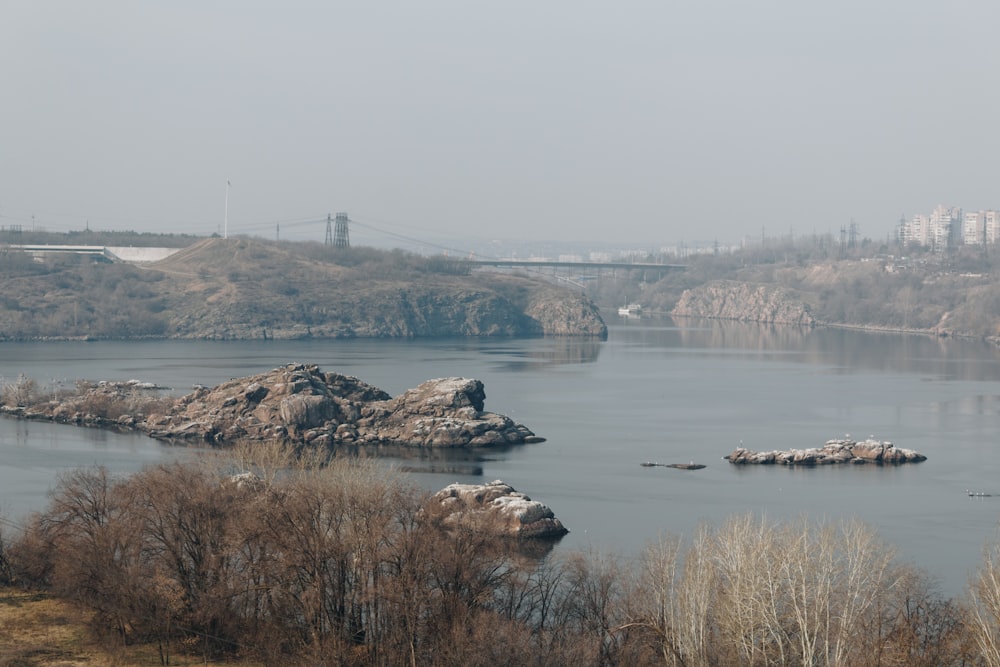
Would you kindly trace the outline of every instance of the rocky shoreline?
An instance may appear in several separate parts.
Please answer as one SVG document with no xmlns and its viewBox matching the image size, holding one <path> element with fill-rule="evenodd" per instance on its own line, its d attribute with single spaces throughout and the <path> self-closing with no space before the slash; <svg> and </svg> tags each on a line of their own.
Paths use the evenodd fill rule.
<svg viewBox="0 0 1000 667">
<path fill-rule="evenodd" d="M 180 398 L 163 397 L 158 387 L 138 382 L 103 382 L 82 386 L 72 395 L 25 405 L 2 407 L 3 413 L 14 416 L 88 426 L 119 428 L 143 432 L 155 438 L 180 442 L 198 442 L 224 446 L 241 441 L 279 441 L 316 446 L 359 445 L 395 445 L 413 447 L 487 447 L 539 442 L 545 440 L 504 415 L 484 411 L 485 391 L 481 380 L 454 377 L 429 380 L 395 397 L 354 377 L 323 371 L 316 365 L 290 364 L 258 375 L 231 380 L 212 388 L 200 387 Z"/>
<path fill-rule="evenodd" d="M 861 441 L 846 438 L 829 440 L 823 447 L 780 451 L 758 452 L 740 447 L 723 458 L 735 465 L 754 464 L 801 465 L 808 466 L 851 463 L 849 464 L 891 464 L 914 463 L 925 461 L 927 457 L 912 450 L 895 447 L 893 443 L 888 441 L 881 441 L 871 438 Z"/>
</svg>

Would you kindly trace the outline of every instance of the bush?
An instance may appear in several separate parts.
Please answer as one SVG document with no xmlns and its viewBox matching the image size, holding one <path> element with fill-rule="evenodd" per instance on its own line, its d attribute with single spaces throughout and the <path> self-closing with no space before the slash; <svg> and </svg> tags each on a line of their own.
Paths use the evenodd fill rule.
<svg viewBox="0 0 1000 667">
<path fill-rule="evenodd" d="M 5 405 L 11 407 L 25 407 L 29 406 L 34 402 L 37 392 L 37 384 L 34 379 L 28 378 L 23 374 L 19 374 L 16 380 L 11 383 L 4 383 L 0 395 L 0 400 Z"/>
</svg>

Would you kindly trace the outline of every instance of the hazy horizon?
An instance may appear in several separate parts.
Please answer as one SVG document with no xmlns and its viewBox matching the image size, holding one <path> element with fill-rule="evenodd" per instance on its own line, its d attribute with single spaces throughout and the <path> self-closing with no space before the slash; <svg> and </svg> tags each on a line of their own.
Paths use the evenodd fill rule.
<svg viewBox="0 0 1000 667">
<path fill-rule="evenodd" d="M 434 0 L 423 3 L 150 3 L 11 0 L 0 11 L 0 52 L 8 66 L 0 70 L 0 224 L 68 231 L 81 229 L 243 234 L 323 241 L 326 214 L 345 210 L 355 222 L 351 239 L 375 228 L 406 237 L 547 240 L 666 246 L 717 239 L 727 245 L 748 238 L 834 234 L 854 221 L 863 237 L 885 239 L 901 216 L 930 212 L 938 204 L 974 210 L 1000 207 L 994 161 L 1000 141 L 995 129 L 998 5 L 980 0 L 961 3 L 908 2 L 808 4 L 793 2 L 616 3 L 518 2 L 491 5 Z"/>
</svg>

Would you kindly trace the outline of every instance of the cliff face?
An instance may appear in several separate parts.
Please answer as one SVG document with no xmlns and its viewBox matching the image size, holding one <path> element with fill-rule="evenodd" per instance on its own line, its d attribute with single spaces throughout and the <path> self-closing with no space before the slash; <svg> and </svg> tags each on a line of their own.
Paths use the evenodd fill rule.
<svg viewBox="0 0 1000 667">
<path fill-rule="evenodd" d="M 717 281 L 685 291 L 672 311 L 671 315 L 735 320 L 746 322 L 776 323 L 812 326 L 816 324 L 808 305 L 794 290 L 772 285 L 759 285 L 730 281 Z"/>
<path fill-rule="evenodd" d="M 533 321 L 538 323 L 546 335 L 603 337 L 607 336 L 607 328 L 593 302 L 582 296 L 576 296 L 563 292 L 543 291 L 537 293 L 525 310 L 525 314 Z"/>
<path fill-rule="evenodd" d="M 375 283 L 353 290 L 330 295 L 320 303 L 305 300 L 265 298 L 233 299 L 215 308 L 211 303 L 193 303 L 185 316 L 173 322 L 176 337 L 224 339 L 329 337 L 334 338 L 379 337 L 498 336 L 539 336 L 554 332 L 493 291 L 444 283 L 435 285 L 382 285 Z"/>
</svg>

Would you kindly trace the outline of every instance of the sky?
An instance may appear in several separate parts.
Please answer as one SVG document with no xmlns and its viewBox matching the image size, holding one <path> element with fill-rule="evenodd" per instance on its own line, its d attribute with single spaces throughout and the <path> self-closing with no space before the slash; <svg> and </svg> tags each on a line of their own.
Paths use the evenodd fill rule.
<svg viewBox="0 0 1000 667">
<path fill-rule="evenodd" d="M 942 204 L 972 210 L 1000 208 L 1000 4 L 993 0 L 755 0 L 570 1 L 562 0 L 282 1 L 3 0 L 0 17 L 0 224 L 59 231 L 89 229 L 259 236 L 324 241 L 326 214 L 349 213 L 352 243 L 372 234 L 434 239 L 566 240 L 651 246 L 833 233 L 854 221 L 862 236 L 884 240 L 900 220 Z"/>
</svg>

